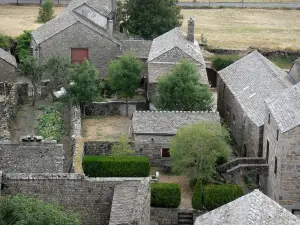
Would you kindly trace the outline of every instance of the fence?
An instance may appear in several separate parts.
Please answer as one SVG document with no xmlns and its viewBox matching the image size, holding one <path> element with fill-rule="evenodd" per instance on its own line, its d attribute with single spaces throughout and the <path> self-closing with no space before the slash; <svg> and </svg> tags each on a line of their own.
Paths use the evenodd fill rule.
<svg viewBox="0 0 300 225">
<path fill-rule="evenodd" d="M 31 5 L 29 4 L 35 5 L 39 5 L 43 4 L 46 0 L 0 0 L 0 5 L 3 4 L 11 4 L 24 5 L 28 5 L 26 4 Z M 66 5 L 70 2 L 72 1 L 70 0 L 52 0 L 53 3 L 57 5 Z"/>
</svg>

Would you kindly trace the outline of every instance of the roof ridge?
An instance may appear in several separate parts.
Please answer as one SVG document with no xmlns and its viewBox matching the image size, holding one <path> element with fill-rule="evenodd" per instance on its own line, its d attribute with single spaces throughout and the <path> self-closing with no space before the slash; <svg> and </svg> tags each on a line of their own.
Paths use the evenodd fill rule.
<svg viewBox="0 0 300 225">
<path fill-rule="evenodd" d="M 248 194 L 252 194 L 251 199 L 249 203 L 250 203 L 250 208 L 247 215 L 247 224 L 249 225 L 254 224 L 252 225 L 256 225 L 256 222 L 252 220 L 254 219 L 252 218 L 257 218 L 257 216 L 256 209 L 258 205 L 261 205 L 262 200 L 263 199 L 259 198 L 260 193 L 259 190 L 256 189 L 252 192 Z M 255 204 L 254 202 L 255 200 Z"/>
</svg>

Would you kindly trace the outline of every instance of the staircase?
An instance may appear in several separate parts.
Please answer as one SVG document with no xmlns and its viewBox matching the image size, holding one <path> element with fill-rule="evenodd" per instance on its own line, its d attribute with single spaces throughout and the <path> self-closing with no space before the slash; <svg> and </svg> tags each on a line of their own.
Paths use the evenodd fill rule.
<svg viewBox="0 0 300 225">
<path fill-rule="evenodd" d="M 193 213 L 183 212 L 178 212 L 178 225 L 193 225 Z"/>
</svg>

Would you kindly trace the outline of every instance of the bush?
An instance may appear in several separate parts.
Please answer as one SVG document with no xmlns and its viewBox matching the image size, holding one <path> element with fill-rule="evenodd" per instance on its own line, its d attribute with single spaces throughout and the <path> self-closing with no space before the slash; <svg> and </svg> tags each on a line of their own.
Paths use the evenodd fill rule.
<svg viewBox="0 0 300 225">
<path fill-rule="evenodd" d="M 231 184 L 223 184 L 221 185 L 208 185 L 204 186 L 204 207 L 208 210 L 212 210 L 230 202 L 244 195 L 242 188 L 240 186 Z"/>
<path fill-rule="evenodd" d="M 37 130 L 37 134 L 43 136 L 43 138 L 48 138 L 52 140 L 56 140 L 58 141 L 60 140 L 63 129 L 63 121 L 61 116 L 61 112 L 56 109 L 52 108 L 48 108 L 47 110 L 46 108 L 44 115 L 40 117 L 40 119 Z"/>
<path fill-rule="evenodd" d="M 180 204 L 181 198 L 181 194 L 180 187 L 178 184 L 170 183 L 152 183 L 151 188 L 151 206 L 156 207 L 175 208 L 177 208 Z"/>
<path fill-rule="evenodd" d="M 10 49 L 10 44 L 11 46 L 10 41 L 10 37 L 4 34 L 0 34 L 0 48 L 5 49 Z"/>
<path fill-rule="evenodd" d="M 21 62 L 30 55 L 30 51 L 31 37 L 30 32 L 32 31 L 27 31 L 25 30 L 17 39 L 17 53 L 19 61 Z"/>
<path fill-rule="evenodd" d="M 217 166 L 221 165 L 227 162 L 228 160 L 228 159 L 227 155 L 223 154 L 221 154 L 217 156 L 216 162 L 216 166 Z"/>
<path fill-rule="evenodd" d="M 46 0 L 41 6 L 39 10 L 39 14 L 37 20 L 37 22 L 41 23 L 45 23 L 54 18 L 55 17 L 54 15 L 53 4 L 51 0 Z"/>
<path fill-rule="evenodd" d="M 150 168 L 150 163 L 148 157 L 136 156 L 84 156 L 82 164 L 83 164 L 83 169 L 86 175 L 90 177 L 145 177 L 149 176 Z"/>
<path fill-rule="evenodd" d="M 233 63 L 234 63 L 234 60 L 230 58 L 226 59 L 221 58 L 217 58 L 213 60 L 212 63 L 213 67 L 218 71 L 219 71 L 227 67 Z"/>
<path fill-rule="evenodd" d="M 202 183 L 201 179 L 198 179 L 195 187 L 194 190 L 192 198 L 192 207 L 195 209 L 202 210 L 203 208 L 203 190 Z"/>
</svg>

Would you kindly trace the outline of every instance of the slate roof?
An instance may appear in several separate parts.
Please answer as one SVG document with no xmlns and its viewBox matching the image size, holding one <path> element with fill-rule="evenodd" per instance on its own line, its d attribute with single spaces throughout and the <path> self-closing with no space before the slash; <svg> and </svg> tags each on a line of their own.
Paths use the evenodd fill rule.
<svg viewBox="0 0 300 225">
<path fill-rule="evenodd" d="M 150 62 L 159 56 L 172 49 L 176 47 L 180 48 L 182 51 L 189 55 L 198 62 L 203 65 L 205 65 L 204 59 L 201 50 L 197 41 L 192 42 L 186 39 L 186 34 L 179 28 L 177 27 L 158 37 L 153 40 L 148 59 L 148 62 Z"/>
<path fill-rule="evenodd" d="M 254 191 L 235 200 L 203 215 L 198 217 L 195 222 L 195 225 L 299 225 L 300 221 L 297 217 L 282 207 L 277 203 L 262 193 L 258 190 L 254 190 Z"/>
<path fill-rule="evenodd" d="M 145 40 L 123 40 L 122 42 L 123 44 L 121 50 L 123 53 L 127 52 L 131 52 L 135 54 L 138 58 L 143 59 L 147 59 L 148 57 L 152 42 L 153 41 Z"/>
<path fill-rule="evenodd" d="M 258 126 L 262 126 L 264 124 L 265 106 L 264 101 L 272 95 L 279 93 L 293 84 L 286 73 L 258 52 L 255 51 L 237 61 L 219 72 L 219 75 L 236 99 L 249 118 Z"/>
<path fill-rule="evenodd" d="M 73 10 L 82 5 L 85 4 L 89 6 L 103 15 L 108 16 L 111 12 L 111 0 L 102 0 L 100 5 L 98 0 L 72 0 L 66 8 L 60 15 L 44 24 L 35 30 L 31 32 L 33 38 L 37 44 L 39 44 L 64 30 L 77 22 L 81 22 L 93 29 L 101 33 L 101 29 L 98 29 L 98 27 L 92 23 L 86 22 L 88 21 L 83 19 L 71 10 Z"/>
<path fill-rule="evenodd" d="M 300 125 L 300 83 L 297 84 L 283 91 L 279 94 L 269 97 L 265 102 L 276 122 L 279 128 L 282 133 L 287 131 L 299 125 Z"/>
<path fill-rule="evenodd" d="M 132 128 L 134 134 L 142 134 L 175 135 L 179 128 L 187 125 L 194 124 L 198 123 L 202 121 L 214 122 L 219 123 L 220 119 L 218 112 L 210 112 L 188 111 L 134 111 L 132 119 Z"/>
<path fill-rule="evenodd" d="M 0 49 L 0 58 L 4 60 L 9 63 L 15 67 L 17 67 L 17 65 L 15 57 L 8 52 L 1 48 Z"/>
</svg>

